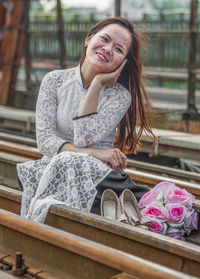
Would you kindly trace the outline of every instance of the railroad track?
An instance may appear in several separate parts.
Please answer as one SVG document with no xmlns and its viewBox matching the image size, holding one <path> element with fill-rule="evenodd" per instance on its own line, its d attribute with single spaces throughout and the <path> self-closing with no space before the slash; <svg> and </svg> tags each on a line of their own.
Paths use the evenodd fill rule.
<svg viewBox="0 0 200 279">
<path fill-rule="evenodd" d="M 200 174 L 190 172 L 181 170 L 177 170 L 172 168 L 159 166 L 154 164 L 150 164 L 136 161 L 128 159 L 128 168 L 124 171 L 138 184 L 149 185 L 147 186 L 153 187 L 160 182 L 166 180 L 176 184 L 176 185 L 186 189 L 190 192 L 195 195 L 196 199 L 200 199 Z M 0 139 L 0 183 L 14 188 L 18 188 L 16 168 L 16 163 L 20 162 L 24 162 L 28 160 L 34 160 L 38 159 L 42 157 L 38 150 L 34 145 L 33 139 L 25 139 L 25 143 L 22 143 L 23 137 L 11 137 L 5 134 L 4 139 Z M 172 176 L 169 176 L 170 172 L 172 173 Z M 152 171 L 156 169 L 156 173 Z M 15 142 L 12 141 L 15 139 Z M 0 133 L 0 137 L 2 136 Z"/>
<path fill-rule="evenodd" d="M 0 210 L 0 224 L 1 262 L 12 267 L 16 265 L 13 259 L 16 250 L 23 254 L 24 264 L 18 268 L 18 272 L 22 268 L 28 275 L 34 275 L 34 278 L 47 279 L 63 279 L 67 278 L 88 279 L 105 279 L 109 278 L 122 279 L 149 278 L 150 273 L 152 278 L 156 279 L 163 278 L 179 279 L 194 278 L 198 278 L 193 276 L 168 268 L 138 257 L 115 249 L 61 230 L 53 228 L 48 226 L 35 223 L 3 210 Z"/>
<path fill-rule="evenodd" d="M 147 163 L 142 161 L 131 159 L 128 158 L 128 168 L 130 169 L 143 171 L 156 175 L 161 175 L 167 177 L 184 180 L 185 181 L 197 183 L 200 183 L 200 173 L 198 173 L 190 171 L 183 170 L 171 167 L 164 166 L 153 163 Z"/>
<path fill-rule="evenodd" d="M 152 278 L 185 278 L 183 274 L 189 274 L 192 276 L 200 276 L 200 251 L 199 246 L 191 243 L 181 241 L 132 226 L 115 221 L 111 221 L 98 215 L 80 211 L 66 206 L 51 206 L 46 219 L 45 225 L 35 224 L 16 215 L 20 213 L 21 192 L 4 186 L 0 186 L 0 235 L 1 247 L 5 248 L 4 255 L 11 250 L 12 254 L 17 251 L 21 251 L 24 255 L 28 265 L 32 266 L 36 263 L 37 271 L 39 267 L 49 273 L 53 272 L 54 268 L 65 275 L 58 275 L 62 278 L 72 278 L 72 273 L 75 278 L 111 278 L 115 273 L 120 276 L 114 278 L 148 278 L 147 269 Z M 164 266 L 173 270 L 173 276 L 169 273 L 162 273 L 162 267 L 160 270 L 155 268 L 155 263 Z M 83 266 L 87 266 L 87 277 L 80 275 L 83 271 Z M 200 202 L 196 200 L 195 207 L 200 212 Z M 123 277 L 120 273 L 126 273 L 134 277 Z M 73 274 L 77 264 L 79 274 Z M 176 271 L 181 271 L 181 277 L 172 277 L 177 276 Z M 89 273 L 96 271 L 98 270 L 97 274 Z M 103 269 L 102 264 L 107 266 Z M 46 252 L 51 250 L 51 254 Z M 40 277 L 45 279 L 50 277 Z M 109 272 L 104 275 L 103 272 Z M 66 264 L 62 261 L 65 260 Z M 146 262 L 150 261 L 154 263 Z"/>
<path fill-rule="evenodd" d="M 198 244 L 200 244 L 199 233 L 186 239 L 193 243 L 178 241 L 169 237 L 157 234 L 124 224 L 115 221 L 111 221 L 96 215 L 76 210 L 65 206 L 51 206 L 45 224 L 73 235 L 73 238 L 82 237 L 87 239 L 83 241 L 93 241 L 99 243 L 93 245 L 105 245 L 109 249 L 116 249 L 120 255 L 121 251 L 129 256 L 141 258 L 138 260 L 147 260 L 162 265 L 159 271 L 152 270 L 153 278 L 193 278 L 191 277 L 183 277 L 184 274 L 189 274 L 193 276 L 200 276 L 200 250 Z M 16 142 L 4 138 L 0 140 L 0 151 L 1 163 L 4 164 L 4 173 L 9 177 L 13 171 L 16 176 L 16 163 L 41 158 L 41 155 L 36 148 L 29 143 L 22 144 L 19 137 Z M 0 185 L 0 208 L 19 215 L 21 203 L 22 192 Z M 8 233 L 0 237 L 0 239 L 7 239 L 5 243 L 10 243 L 10 239 L 5 238 L 8 234 L 12 238 L 17 239 L 18 246 L 9 247 L 5 247 L 5 254 L 9 250 L 15 251 L 20 250 L 27 258 L 29 264 L 30 256 L 30 252 L 26 251 L 25 246 L 19 246 L 23 240 L 22 235 L 19 239 L 15 237 L 19 234 L 24 234 L 25 226 L 23 231 L 20 226 L 20 232 L 15 231 L 14 236 L 10 234 L 14 227 L 8 229 L 10 222 L 9 212 L 0 211 L 0 218 L 4 215 L 4 221 L 0 221 L 2 227 L 0 231 Z M 145 184 L 152 187 L 160 181 L 166 180 L 166 177 L 156 175 L 142 171 L 126 169 L 126 172 L 139 184 Z M 173 182 L 194 194 L 196 198 L 195 203 L 195 209 L 200 213 L 200 185 L 183 180 L 167 177 L 167 180 Z M 146 273 L 141 272 L 138 276 L 141 265 L 138 269 L 134 266 L 134 271 L 125 268 L 122 258 L 118 261 L 122 263 L 124 269 L 117 270 L 118 262 L 115 261 L 114 272 L 116 278 L 149 278 Z M 54 273 L 53 264 L 36 257 L 36 265 L 44 263 L 46 272 Z M 179 276 L 174 271 L 182 271 L 181 277 L 173 277 L 166 273 L 161 273 L 162 266 L 172 269 L 173 271 L 173 276 Z M 98 277 L 91 274 L 86 277 L 82 277 L 82 274 L 72 278 L 110 278 L 114 275 L 105 275 L 105 277 Z M 57 266 L 58 269 L 64 274 L 68 274 L 66 278 L 71 278 L 74 274 L 69 275 L 68 271 Z M 89 258 L 86 256 L 87 259 L 82 259 L 81 262 L 86 264 L 90 270 Z M 48 248 L 48 243 L 42 246 L 44 249 L 50 249 L 54 255 L 54 248 Z M 80 257 L 79 253 L 72 257 L 79 263 Z M 11 219 L 20 221 L 19 217 L 11 214 Z M 102 270 L 113 269 L 108 263 Z M 31 243 L 39 243 L 41 240 L 31 240 Z M 42 277 L 35 278 L 57 278 L 55 277 L 46 277 L 41 274 Z M 102 263 L 98 264 L 98 270 L 101 270 Z M 91 272 L 95 272 L 96 264 L 95 267 L 91 267 Z M 53 234 L 54 229 L 50 229 L 49 234 Z M 124 257 L 126 264 L 129 258 Z M 25 225 L 32 227 L 30 222 Z M 37 226 L 37 233 L 41 229 Z M 73 270 L 74 263 L 70 264 Z M 110 254 L 111 260 L 114 254 Z M 82 270 L 84 266 L 80 264 Z M 72 252 L 66 251 L 67 254 Z M 55 256 L 54 261 L 58 258 Z M 7 220 L 4 225 L 5 218 Z M 103 249 L 99 253 L 103 253 Z M 35 263 L 35 258 L 32 262 Z M 80 250 L 82 251 L 81 245 Z"/>
<path fill-rule="evenodd" d="M 155 174 L 162 175 L 167 177 L 180 178 L 187 181 L 199 183 L 200 181 L 200 174 L 195 172 L 187 171 L 170 167 L 168 167 L 156 164 L 150 163 L 146 163 L 141 160 L 140 161 L 136 160 L 134 160 L 128 156 L 128 167 L 131 169 L 135 169 L 144 171 L 149 172 Z M 12 133 L 4 130 L 0 129 L 0 140 L 16 143 L 23 145 L 27 145 L 29 146 L 36 147 L 36 141 L 33 137 L 33 135 L 26 136 L 22 136 L 22 134 L 18 132 L 17 133 L 13 132 Z M 198 150 L 196 150 L 196 154 L 198 155 L 198 161 L 199 159 Z M 167 155 L 170 151 L 170 148 L 168 147 L 168 151 Z M 143 145 L 146 145 L 148 143 L 143 142 Z M 187 150 L 182 151 L 182 153 L 186 152 L 187 154 Z M 176 137 L 180 138 L 180 134 Z M 148 151 L 151 153 L 152 149 Z M 185 134 L 182 136 L 186 137 Z M 151 145 L 150 141 L 148 144 Z M 173 145 L 171 148 L 174 148 Z M 159 159 L 162 160 L 162 157 Z M 195 162 L 192 163 L 195 164 Z"/>
</svg>

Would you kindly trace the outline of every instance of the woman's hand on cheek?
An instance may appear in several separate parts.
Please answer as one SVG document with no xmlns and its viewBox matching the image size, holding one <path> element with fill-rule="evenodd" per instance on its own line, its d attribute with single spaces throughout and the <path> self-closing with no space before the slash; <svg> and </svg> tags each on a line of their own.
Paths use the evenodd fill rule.
<svg viewBox="0 0 200 279">
<path fill-rule="evenodd" d="M 120 74 L 124 67 L 127 61 L 127 59 L 125 59 L 121 64 L 115 71 L 108 73 L 101 73 L 95 76 L 94 80 L 98 82 L 101 86 L 104 85 L 108 84 L 112 84 L 116 83 L 118 79 Z"/>
</svg>

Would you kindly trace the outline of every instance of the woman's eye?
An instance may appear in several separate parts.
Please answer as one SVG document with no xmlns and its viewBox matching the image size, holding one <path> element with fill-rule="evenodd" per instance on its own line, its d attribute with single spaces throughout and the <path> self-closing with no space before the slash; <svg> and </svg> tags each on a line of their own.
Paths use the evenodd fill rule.
<svg viewBox="0 0 200 279">
<path fill-rule="evenodd" d="M 106 43 L 108 40 L 108 38 L 103 36 L 102 38 Z"/>
<path fill-rule="evenodd" d="M 116 50 L 120 53 L 122 53 L 122 49 L 117 47 Z"/>
</svg>

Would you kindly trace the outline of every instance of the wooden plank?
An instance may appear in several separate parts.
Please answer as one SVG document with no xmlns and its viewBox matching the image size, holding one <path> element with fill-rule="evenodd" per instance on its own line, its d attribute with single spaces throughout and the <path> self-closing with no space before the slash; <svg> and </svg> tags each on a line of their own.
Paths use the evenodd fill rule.
<svg viewBox="0 0 200 279">
<path fill-rule="evenodd" d="M 111 221 L 100 216 L 86 212 L 82 212 L 78 210 L 65 206 L 51 206 L 51 207 L 46 220 L 46 224 L 77 235 L 114 248 L 155 262 L 178 270 L 182 267 L 188 270 L 193 269 L 188 273 L 193 274 L 198 274 L 200 262 L 200 251 L 198 246 L 161 235 L 157 234 L 115 221 Z M 19 214 L 22 193 L 16 190 L 8 189 L 4 186 L 0 186 L 0 204 L 2 209 L 8 209 L 12 212 Z M 200 202 L 195 200 L 195 207 L 200 213 Z"/>
<path fill-rule="evenodd" d="M 146 171 L 148 172 L 149 171 L 153 174 L 163 175 L 167 177 L 167 176 L 172 177 L 180 178 L 189 180 L 197 182 L 197 183 L 200 182 L 200 174 L 192 172 L 165 166 L 160 165 L 152 163 L 149 163 L 137 160 L 131 159 L 127 159 L 128 164 L 128 168 L 131 169 Z"/>
<path fill-rule="evenodd" d="M 162 129 L 153 128 L 153 131 L 156 137 L 158 138 L 159 142 L 160 143 L 161 143 L 178 147 L 179 146 L 183 147 L 184 148 L 191 148 L 195 150 L 197 149 L 200 150 L 200 136 L 197 134 L 193 134 L 175 131 Z M 145 133 L 143 133 L 141 139 L 144 141 L 152 143 L 150 142 L 152 142 L 149 138 Z"/>
<path fill-rule="evenodd" d="M 126 169 L 125 171 L 131 178 L 134 182 L 141 184 L 141 183 L 146 184 L 151 188 L 162 181 L 167 181 L 173 183 L 174 183 L 181 188 L 185 188 L 186 190 L 194 195 L 195 195 L 196 199 L 200 199 L 200 184 L 187 182 L 182 180 L 168 177 L 166 177 L 159 175 L 155 175 L 150 173 L 134 170 Z"/>
<path fill-rule="evenodd" d="M 150 272 L 153 278 L 173 278 L 192 278 L 190 275 L 184 274 L 129 254 L 77 236 L 57 229 L 53 229 L 48 226 L 35 223 L 24 219 L 14 214 L 1 210 L 0 211 L 0 236 L 1 246 L 12 251 L 20 251 L 28 258 L 29 264 L 34 261 L 40 262 L 40 265 L 45 265 L 53 274 L 62 278 L 93 278 L 97 279 L 108 278 L 112 276 L 123 272 L 132 275 L 142 279 L 148 277 Z"/>
<path fill-rule="evenodd" d="M 8 187 L 0 185 L 0 208 L 13 213 L 20 215 L 21 204 L 22 194 L 20 191 L 12 189 Z M 5 189 L 6 188 L 8 189 Z"/>
<path fill-rule="evenodd" d="M 173 68 L 155 67 L 149 67 L 145 66 L 143 70 L 143 73 L 145 77 L 150 78 L 170 79 L 175 80 L 180 80 L 187 81 L 188 77 L 188 74 L 187 69 L 179 68 L 175 69 Z M 196 80 L 199 81 L 200 81 L 200 73 L 197 72 L 196 75 Z"/>
<path fill-rule="evenodd" d="M 136 183 L 141 184 L 145 184 L 151 187 L 155 186 L 157 184 L 162 181 L 168 181 L 174 183 L 178 186 L 185 189 L 195 195 L 197 199 L 200 199 L 200 185 L 197 183 L 193 183 L 174 178 L 168 177 L 167 178 L 163 176 L 141 171 L 126 169 L 125 171 Z M 4 152 L 3 153 L 7 152 L 11 155 L 19 155 L 22 157 L 26 157 L 22 159 L 24 160 L 25 158 L 34 159 L 38 159 L 42 157 L 43 156 L 39 153 L 37 148 L 31 147 L 29 146 L 16 143 L 8 142 L 1 140 L 0 141 L 0 152 Z M 18 160 L 19 156 L 17 159 Z"/>
<path fill-rule="evenodd" d="M 23 135 L 9 134 L 5 132 L 0 132 L 0 139 L 5 141 L 16 142 L 14 143 L 24 144 L 30 146 L 36 147 L 37 146 L 36 141 L 34 138 L 27 137 L 21 136 Z"/>
<path fill-rule="evenodd" d="M 13 9 L 11 19 L 11 26 L 16 28 L 11 29 L 5 36 L 1 44 L 1 52 L 0 56 L 4 58 L 5 63 L 2 70 L 2 78 L 3 82 L 1 82 L 0 87 L 0 105 L 7 105 L 9 97 L 9 94 L 10 86 L 12 78 L 12 74 L 14 74 L 16 79 L 16 72 L 12 73 L 13 60 L 16 58 L 18 61 L 22 53 L 22 40 L 18 38 L 19 31 L 16 26 L 19 26 L 22 15 L 24 2 L 22 1 L 13 1 Z M 19 46 L 20 44 L 19 53 L 17 53 L 17 57 L 15 57 L 16 54 L 16 50 Z"/>
<path fill-rule="evenodd" d="M 62 206 L 52 207 L 47 217 L 46 224 L 68 231 L 75 233 L 79 235 L 112 247 L 121 250 L 169 267 L 179 270 L 181 266 L 187 270 L 190 270 L 189 274 L 198 275 L 199 277 L 200 255 L 197 255 L 200 251 L 198 246 L 171 239 L 166 236 L 160 235 L 134 227 L 114 221 L 103 219 L 99 216 L 90 216 L 93 214 L 77 214 L 69 208 Z"/>
<path fill-rule="evenodd" d="M 187 147 L 185 148 L 181 146 L 177 146 L 161 143 L 157 144 L 157 146 L 152 146 L 152 143 L 149 142 L 145 140 L 141 140 L 142 145 L 141 146 L 139 151 L 150 154 L 150 156 L 155 156 L 153 157 L 160 156 L 164 156 L 174 158 L 180 158 L 194 160 L 199 160 L 200 152 L 199 147 L 196 151 L 191 144 L 191 148 Z"/>
<path fill-rule="evenodd" d="M 0 111 L 1 127 L 7 128 L 11 127 L 9 128 L 19 129 L 26 132 L 35 132 L 35 112 L 27 110 L 21 109 L 17 109 L 12 107 L 4 106 L 0 106 Z"/>
<path fill-rule="evenodd" d="M 174 178 L 180 178 L 185 179 L 190 182 L 194 182 L 198 183 L 200 179 L 200 174 L 183 170 L 177 169 L 171 167 L 161 166 L 161 165 L 143 162 L 138 160 L 128 159 L 128 168 L 135 168 L 135 170 L 149 171 L 154 175 L 156 174 L 164 176 L 163 179 L 167 179 L 168 175 L 171 179 L 174 175 Z M 0 132 L 0 139 L 6 142 L 8 141 L 12 143 L 13 142 L 20 144 L 24 144 L 30 146 L 36 147 L 36 140 L 34 139 L 22 136 L 14 135 L 3 132 Z M 8 157 L 11 163 L 12 163 L 12 155 L 13 157 L 13 162 L 20 162 L 24 162 L 25 158 L 21 157 L 18 156 L 20 155 L 8 154 L 4 152 L 0 152 L 0 158 L 2 159 L 6 159 L 6 155 Z M 179 134 L 175 132 L 174 136 L 177 138 Z M 172 134 L 170 135 L 168 131 L 168 137 L 174 135 Z M 15 159 L 16 155 L 17 157 L 17 161 Z"/>
<path fill-rule="evenodd" d="M 157 112 L 158 111 L 165 109 L 166 112 L 175 112 L 179 111 L 179 113 L 184 112 L 186 111 L 187 107 L 187 90 L 179 89 L 172 89 L 164 87 L 146 87 L 148 93 L 149 93 L 153 108 L 155 108 Z M 195 94 L 196 98 L 196 104 L 198 109 L 200 109 L 200 91 L 196 90 Z"/>
<path fill-rule="evenodd" d="M 200 137 L 199 135 L 166 130 L 162 129 L 158 129 L 154 128 L 153 131 L 155 135 L 158 139 L 158 143 L 154 146 L 152 144 L 151 140 L 144 134 L 142 134 L 141 140 L 142 144 L 139 151 L 141 151 L 147 153 L 151 153 L 155 156 L 161 155 L 176 158 L 184 158 L 188 159 L 199 160 L 200 152 Z"/>
<path fill-rule="evenodd" d="M 37 148 L 31 147 L 29 146 L 16 143 L 6 142 L 2 140 L 0 140 L 0 151 L 4 151 L 23 156 L 29 158 L 34 159 L 38 159 L 42 157 L 42 156 L 39 152 Z"/>
<path fill-rule="evenodd" d="M 18 121 L 26 122 L 35 123 L 35 112 L 33 111 L 22 109 L 17 109 L 13 107 L 5 106 L 0 106 L 0 118 L 15 120 L 20 120 Z"/>
<path fill-rule="evenodd" d="M 144 133 L 141 138 L 142 145 L 138 151 L 155 154 L 153 155 L 158 157 L 158 155 L 171 157 L 178 158 L 184 158 L 188 159 L 199 160 L 200 152 L 200 136 L 196 134 L 192 134 L 174 131 L 170 131 L 162 129 L 158 129 L 154 128 L 153 131 L 158 139 L 158 144 L 153 147 L 152 142 Z M 35 120 L 35 113 L 32 111 L 28 111 L 16 109 L 12 109 L 9 111 L 4 107 L 0 107 L 0 117 L 4 118 L 8 118 L 11 120 L 15 121 L 15 119 L 22 120 L 20 121 L 25 122 L 25 125 L 34 124 Z M 13 128 L 15 127 L 16 123 L 13 123 Z"/>
</svg>

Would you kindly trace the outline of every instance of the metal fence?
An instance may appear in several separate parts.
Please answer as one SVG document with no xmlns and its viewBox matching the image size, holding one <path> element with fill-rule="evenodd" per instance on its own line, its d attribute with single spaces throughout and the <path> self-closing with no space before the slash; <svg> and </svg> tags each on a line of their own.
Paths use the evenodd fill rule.
<svg viewBox="0 0 200 279">
<path fill-rule="evenodd" d="M 188 23 L 180 21 L 168 22 L 163 23 L 159 21 L 155 21 L 150 23 L 140 22 L 136 22 L 136 28 L 141 29 L 146 29 L 150 40 L 148 46 L 148 51 L 144 57 L 144 64 L 147 66 L 167 67 L 174 68 L 186 68 L 188 63 L 189 45 L 189 31 L 184 27 L 188 26 Z M 31 56 L 33 61 L 43 60 L 49 60 L 58 61 L 59 46 L 58 39 L 58 30 L 56 22 L 46 21 L 36 22 L 30 23 L 30 42 Z M 84 39 L 90 27 L 94 25 L 96 21 L 71 21 L 64 23 L 64 37 L 67 53 L 67 64 L 78 63 L 81 53 Z M 198 34 L 198 40 L 197 45 L 198 49 L 197 54 L 197 66 L 200 67 L 200 37 Z"/>
</svg>

